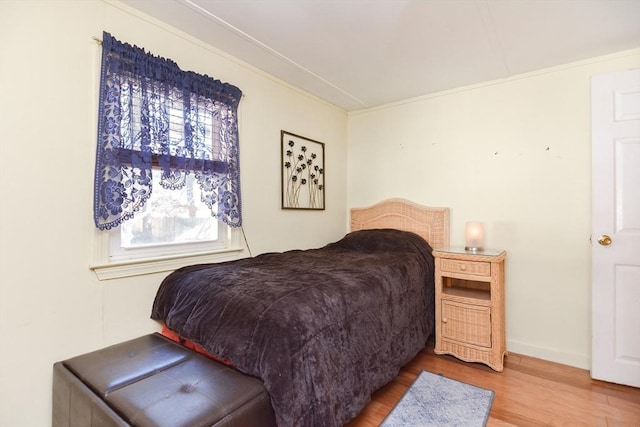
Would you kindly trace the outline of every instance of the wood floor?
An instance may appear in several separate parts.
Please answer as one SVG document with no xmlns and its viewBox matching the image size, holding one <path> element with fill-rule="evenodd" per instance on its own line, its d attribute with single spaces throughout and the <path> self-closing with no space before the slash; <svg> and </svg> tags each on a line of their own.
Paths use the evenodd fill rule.
<svg viewBox="0 0 640 427">
<path fill-rule="evenodd" d="M 481 364 L 463 362 L 451 356 L 438 356 L 433 353 L 433 343 L 429 345 L 411 362 L 402 369 L 396 379 L 379 390 L 372 396 L 372 400 L 359 416 L 350 422 L 346 427 L 369 427 L 378 426 L 411 384 L 421 370 L 439 374 L 495 391 L 495 396 L 487 426 L 640 426 L 640 389 L 607 383 L 590 379 L 589 371 L 511 353 L 505 359 L 505 370 L 500 374 Z"/>
</svg>

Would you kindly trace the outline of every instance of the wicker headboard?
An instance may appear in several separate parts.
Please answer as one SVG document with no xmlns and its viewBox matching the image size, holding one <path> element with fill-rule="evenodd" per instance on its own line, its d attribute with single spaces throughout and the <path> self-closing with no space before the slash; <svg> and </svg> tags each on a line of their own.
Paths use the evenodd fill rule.
<svg viewBox="0 0 640 427">
<path fill-rule="evenodd" d="M 442 248 L 449 246 L 450 230 L 450 214 L 448 208 L 435 208 L 423 206 L 404 199 L 395 198 L 382 201 L 369 207 L 351 209 L 351 231 L 367 229 L 390 228 L 412 232 L 421 236 L 435 249 Z"/>
</svg>

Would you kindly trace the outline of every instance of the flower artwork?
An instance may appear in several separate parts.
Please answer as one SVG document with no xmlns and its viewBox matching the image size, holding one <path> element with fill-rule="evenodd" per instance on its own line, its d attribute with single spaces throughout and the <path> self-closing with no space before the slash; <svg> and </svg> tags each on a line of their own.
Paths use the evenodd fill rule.
<svg viewBox="0 0 640 427">
<path fill-rule="evenodd" d="M 282 209 L 302 209 L 323 210 L 325 206 L 324 144 L 283 130 L 281 134 L 282 168 Z"/>
</svg>

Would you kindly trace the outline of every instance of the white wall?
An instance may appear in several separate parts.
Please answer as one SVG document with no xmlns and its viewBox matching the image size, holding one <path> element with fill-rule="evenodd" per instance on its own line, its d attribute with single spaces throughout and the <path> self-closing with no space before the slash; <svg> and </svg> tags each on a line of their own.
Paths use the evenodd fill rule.
<svg viewBox="0 0 640 427">
<path fill-rule="evenodd" d="M 590 76 L 640 66 L 640 51 L 636 50 L 428 96 L 349 115 L 348 206 L 368 205 L 388 197 L 404 197 L 425 205 L 450 207 L 452 214 L 452 244 L 464 246 L 464 222 L 479 219 L 485 222 L 487 246 L 507 250 L 506 298 L 508 350 L 584 368 L 590 368 L 591 277 L 590 250 L 591 205 Z"/>
<path fill-rule="evenodd" d="M 152 300 L 164 273 L 100 282 L 90 268 L 93 236 L 92 195 L 100 48 L 92 39 L 106 30 L 120 40 L 141 46 L 158 55 L 174 59 L 182 69 L 204 73 L 240 87 L 246 95 L 240 105 L 241 171 L 245 231 L 252 253 L 319 246 L 342 236 L 346 229 L 346 156 L 347 116 L 344 111 L 304 93 L 221 52 L 118 4 L 96 0 L 74 1 L 0 1 L 0 394 L 0 426 L 35 427 L 50 425 L 52 363 L 158 329 L 158 325 L 149 319 Z M 281 211 L 280 206 L 280 133 L 281 128 L 326 143 L 327 187 L 326 210 L 317 212 Z"/>
</svg>

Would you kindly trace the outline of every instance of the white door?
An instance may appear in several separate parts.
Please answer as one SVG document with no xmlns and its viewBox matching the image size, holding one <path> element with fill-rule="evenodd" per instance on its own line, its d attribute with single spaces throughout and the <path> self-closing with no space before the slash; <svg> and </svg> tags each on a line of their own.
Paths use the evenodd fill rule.
<svg viewBox="0 0 640 427">
<path fill-rule="evenodd" d="M 634 70 L 595 76 L 592 80 L 592 363 L 591 376 L 596 379 L 640 387 L 640 70 Z"/>
</svg>

